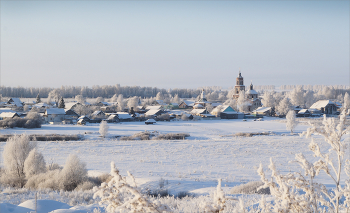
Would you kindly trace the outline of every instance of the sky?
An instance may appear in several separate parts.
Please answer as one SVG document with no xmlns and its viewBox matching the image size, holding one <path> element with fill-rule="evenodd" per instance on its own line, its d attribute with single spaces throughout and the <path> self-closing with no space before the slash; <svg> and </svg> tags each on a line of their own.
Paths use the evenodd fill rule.
<svg viewBox="0 0 350 213">
<path fill-rule="evenodd" d="M 0 1 L 1 47 L 1 86 L 44 87 L 108 85 L 135 86 L 147 86 L 163 88 L 194 88 L 208 86 L 233 87 L 240 68 L 246 86 L 252 81 L 254 85 L 350 85 L 349 70 L 349 1 L 82 1 L 6 1 Z"/>
</svg>

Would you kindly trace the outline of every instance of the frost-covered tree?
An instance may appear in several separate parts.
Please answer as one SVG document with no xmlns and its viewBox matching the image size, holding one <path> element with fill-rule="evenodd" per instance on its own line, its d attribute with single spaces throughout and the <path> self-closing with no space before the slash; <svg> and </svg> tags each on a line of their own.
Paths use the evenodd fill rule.
<svg viewBox="0 0 350 213">
<path fill-rule="evenodd" d="M 296 120 L 296 115 L 294 111 L 295 110 L 291 110 L 287 113 L 286 118 L 287 121 L 286 126 L 287 130 L 290 130 L 293 135 L 293 132 L 298 123 Z"/>
<path fill-rule="evenodd" d="M 314 104 L 316 100 L 314 94 L 314 92 L 310 90 L 306 91 L 304 94 L 305 106 L 306 108 L 310 108 L 312 105 L 313 104 Z"/>
<path fill-rule="evenodd" d="M 75 97 L 75 101 L 76 101 L 81 104 L 85 104 L 86 100 L 82 95 L 76 95 Z"/>
<path fill-rule="evenodd" d="M 113 102 L 117 102 L 118 96 L 117 94 L 114 94 L 111 99 L 110 101 Z"/>
<path fill-rule="evenodd" d="M 94 187 L 94 198 L 100 197 L 100 205 L 107 205 L 106 210 L 108 212 L 136 212 L 140 213 L 145 212 L 170 212 L 169 206 L 159 204 L 151 201 L 148 197 L 141 193 L 141 191 L 136 185 L 134 176 L 128 171 L 128 176 L 131 181 L 127 181 L 125 176 L 124 177 L 119 174 L 119 170 L 115 168 L 114 162 L 111 162 L 111 171 L 112 179 L 107 183 L 102 183 L 100 187 Z"/>
<path fill-rule="evenodd" d="M 63 98 L 62 96 L 59 102 L 58 107 L 59 108 L 65 108 L 65 103 Z"/>
<path fill-rule="evenodd" d="M 247 111 L 248 107 L 248 103 L 246 102 L 246 98 L 245 91 L 243 90 L 239 92 L 239 96 L 237 100 L 237 107 L 241 113 L 242 112 Z"/>
<path fill-rule="evenodd" d="M 293 109 L 291 104 L 288 98 L 286 96 L 285 98 L 281 100 L 276 108 L 276 112 L 280 114 L 281 115 L 286 115 L 289 111 Z"/>
<path fill-rule="evenodd" d="M 237 100 L 235 99 L 231 99 L 233 98 L 226 100 L 224 103 L 224 105 L 228 105 L 234 109 L 234 110 L 238 111 L 237 106 Z"/>
<path fill-rule="evenodd" d="M 102 97 L 97 97 L 95 101 L 95 103 L 97 103 L 104 102 L 104 98 Z"/>
<path fill-rule="evenodd" d="M 125 107 L 125 102 L 122 94 L 121 93 L 118 97 L 117 102 L 118 106 L 118 110 L 121 111 L 123 111 Z"/>
<path fill-rule="evenodd" d="M 180 99 L 178 95 L 179 94 L 175 94 L 175 95 L 171 100 L 172 103 L 175 103 L 180 104 Z"/>
<path fill-rule="evenodd" d="M 59 187 L 64 190 L 71 191 L 73 190 L 81 183 L 87 178 L 87 174 L 86 165 L 85 163 L 80 161 L 80 160 L 76 155 L 72 154 L 67 158 L 66 163 L 63 169 L 59 174 Z"/>
<path fill-rule="evenodd" d="M 348 93 L 345 93 L 344 98 L 344 100 L 342 105 L 343 111 L 345 108 L 346 113 L 350 108 L 350 97 Z"/>
<path fill-rule="evenodd" d="M 38 94 L 36 98 L 36 103 L 41 103 L 41 99 L 39 93 Z"/>
<path fill-rule="evenodd" d="M 46 163 L 43 156 L 40 152 L 38 152 L 36 148 L 35 148 L 31 150 L 24 163 L 24 170 L 25 176 L 28 180 L 31 177 L 40 173 L 42 173 L 46 172 Z"/>
<path fill-rule="evenodd" d="M 4 148 L 3 155 L 5 171 L 6 175 L 2 176 L 2 181 L 4 183 L 22 187 L 24 184 L 25 175 L 24 170 L 24 163 L 31 150 L 36 149 L 36 143 L 30 141 L 28 135 L 24 134 L 20 135 L 16 135 L 8 139 Z"/>
<path fill-rule="evenodd" d="M 59 97 L 61 97 L 60 92 L 59 90 L 55 89 L 51 91 L 50 91 L 48 95 L 47 104 L 51 104 L 52 99 L 56 104 L 56 107 L 59 100 Z"/>
<path fill-rule="evenodd" d="M 99 128 L 99 132 L 104 139 L 106 137 L 108 133 L 109 127 L 106 121 L 101 121 Z"/>
<path fill-rule="evenodd" d="M 160 92 L 158 92 L 156 96 L 156 100 L 163 100 L 164 99 L 164 95 Z"/>
<path fill-rule="evenodd" d="M 229 91 L 226 97 L 228 98 L 226 99 L 232 99 L 233 97 L 234 94 L 235 96 L 235 89 L 233 89 Z"/>
<path fill-rule="evenodd" d="M 129 98 L 127 104 L 127 105 L 129 109 L 133 108 L 135 109 L 138 105 L 139 99 L 136 95 L 135 97 Z"/>
<path fill-rule="evenodd" d="M 304 92 L 301 86 L 298 86 L 290 92 L 289 96 L 291 100 L 291 103 L 295 106 L 297 106 L 304 107 L 305 103 L 304 96 Z"/>
<path fill-rule="evenodd" d="M 29 108 L 29 104 L 28 106 L 27 104 L 23 106 L 23 111 L 26 112 L 30 110 Z"/>
<path fill-rule="evenodd" d="M 262 100 L 261 101 L 263 105 L 263 107 L 275 107 L 275 100 L 272 92 L 266 91 L 265 91 L 262 97 Z"/>
</svg>

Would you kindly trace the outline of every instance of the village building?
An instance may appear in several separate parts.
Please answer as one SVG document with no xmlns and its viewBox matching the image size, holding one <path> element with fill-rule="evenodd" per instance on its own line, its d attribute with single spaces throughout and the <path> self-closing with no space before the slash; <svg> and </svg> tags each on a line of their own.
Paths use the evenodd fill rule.
<svg viewBox="0 0 350 213">
<path fill-rule="evenodd" d="M 239 96 L 240 91 L 245 91 L 245 87 L 243 78 L 241 74 L 241 71 L 239 71 L 239 74 L 237 78 L 236 79 L 236 84 L 234 90 L 235 90 L 234 93 L 233 98 L 238 98 Z"/>
<path fill-rule="evenodd" d="M 193 107 L 195 103 L 195 101 L 186 100 L 182 101 L 179 105 L 179 108 L 182 109 L 193 108 Z"/>
<path fill-rule="evenodd" d="M 17 117 L 18 119 L 20 116 L 18 113 L 14 112 L 3 112 L 0 114 L 0 118 L 1 120 L 6 119 L 12 119 Z"/>
<path fill-rule="evenodd" d="M 311 106 L 310 109 L 314 109 L 318 110 L 322 113 L 328 115 L 333 115 L 338 114 L 337 107 L 337 105 L 333 102 L 329 100 L 322 100 L 318 101 Z"/>
<path fill-rule="evenodd" d="M 50 123 L 52 124 L 56 123 L 60 123 L 65 119 L 65 115 L 66 113 L 64 109 L 60 108 L 49 108 L 51 109 L 46 109 L 44 115 L 45 121 Z"/>
<path fill-rule="evenodd" d="M 251 81 L 250 88 L 247 92 L 246 94 L 248 101 L 248 111 L 252 111 L 256 109 L 262 105 L 261 102 L 261 101 L 258 97 L 258 93 L 253 89 L 253 85 Z"/>
</svg>

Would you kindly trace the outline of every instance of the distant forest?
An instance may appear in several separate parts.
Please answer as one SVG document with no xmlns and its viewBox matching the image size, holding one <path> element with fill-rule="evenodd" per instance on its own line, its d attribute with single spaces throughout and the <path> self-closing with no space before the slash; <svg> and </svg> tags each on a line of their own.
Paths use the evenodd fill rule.
<svg viewBox="0 0 350 213">
<path fill-rule="evenodd" d="M 201 92 L 203 88 L 206 93 L 219 92 L 225 96 L 228 94 L 229 90 L 222 90 L 221 87 L 205 87 L 193 89 L 162 89 L 155 87 L 126 86 L 121 86 L 118 84 L 114 85 L 94 86 L 91 87 L 83 86 L 63 86 L 60 88 L 51 88 L 47 87 L 39 88 L 31 87 L 27 88 L 21 87 L 10 87 L 0 86 L 0 94 L 4 97 L 34 98 L 39 94 L 41 98 L 47 98 L 51 91 L 55 90 L 64 98 L 73 98 L 78 95 L 88 98 L 98 98 L 96 97 L 110 98 L 117 93 L 117 95 L 122 94 L 125 98 L 137 96 L 143 98 L 155 97 L 159 93 L 173 97 L 177 94 L 179 98 L 196 98 Z M 349 86 L 339 85 L 332 86 L 320 85 L 302 85 L 302 89 L 317 91 L 327 87 L 331 88 L 336 94 L 344 94 L 345 92 L 349 92 Z M 253 88 L 263 93 L 264 90 L 276 90 L 275 86 L 271 85 L 258 85 Z M 296 85 L 281 85 L 278 90 L 292 90 L 298 86 Z M 249 85 L 246 85 L 246 90 L 249 90 Z"/>
</svg>

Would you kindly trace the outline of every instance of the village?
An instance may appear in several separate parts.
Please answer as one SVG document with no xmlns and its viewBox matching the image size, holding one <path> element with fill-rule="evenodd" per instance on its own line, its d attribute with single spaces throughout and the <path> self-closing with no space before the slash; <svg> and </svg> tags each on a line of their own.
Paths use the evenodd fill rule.
<svg viewBox="0 0 350 213">
<path fill-rule="evenodd" d="M 185 120 L 208 120 L 231 119 L 261 119 L 265 116 L 273 116 L 283 118 L 290 110 L 294 110 L 297 117 L 319 117 L 322 115 L 331 116 L 335 116 L 339 115 L 343 100 L 343 94 L 337 95 L 338 99 L 321 99 L 326 96 L 313 94 L 308 91 L 297 88 L 289 92 L 270 92 L 258 93 L 254 88 L 252 82 L 249 86 L 247 91 L 244 83 L 244 79 L 240 70 L 234 88 L 227 94 L 227 100 L 221 98 L 221 101 L 212 102 L 208 101 L 204 88 L 197 99 L 181 99 L 175 96 L 171 99 L 165 100 L 160 93 L 154 98 L 146 101 L 137 96 L 123 99 L 119 94 L 117 101 L 106 101 L 102 98 L 97 98 L 90 103 L 80 95 L 76 96 L 74 101 L 66 101 L 57 94 L 55 101 L 43 102 L 38 94 L 36 101 L 30 101 L 24 102 L 19 98 L 14 97 L 8 98 L 8 101 L 0 103 L 0 120 L 6 120 L 20 118 L 24 118 L 31 112 L 35 112 L 39 114 L 43 124 L 70 124 L 85 125 L 91 123 L 100 123 L 103 119 L 110 123 L 114 123 L 134 121 L 140 121 L 152 124 L 158 121 Z"/>
</svg>

